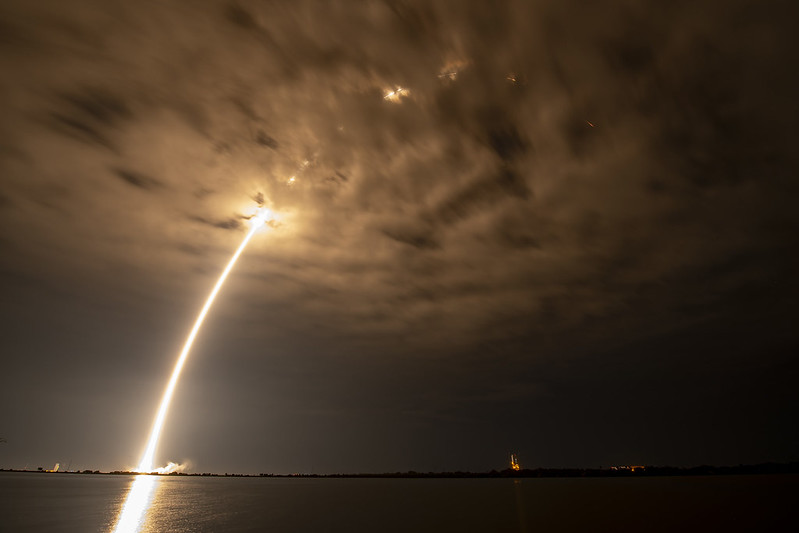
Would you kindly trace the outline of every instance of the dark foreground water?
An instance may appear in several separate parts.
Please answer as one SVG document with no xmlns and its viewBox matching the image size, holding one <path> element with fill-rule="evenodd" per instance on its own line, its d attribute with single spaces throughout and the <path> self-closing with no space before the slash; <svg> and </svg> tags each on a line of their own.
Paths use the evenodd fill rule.
<svg viewBox="0 0 799 533">
<path fill-rule="evenodd" d="M 314 479 L 162 477 L 155 478 L 150 505 L 141 532 L 237 532 L 242 531 L 297 532 L 419 532 L 682 531 L 799 531 L 799 475 L 758 476 L 693 477 L 526 479 Z M 81 532 L 112 531 L 134 477 L 125 476 L 23 473 L 0 473 L 0 532 Z"/>
</svg>

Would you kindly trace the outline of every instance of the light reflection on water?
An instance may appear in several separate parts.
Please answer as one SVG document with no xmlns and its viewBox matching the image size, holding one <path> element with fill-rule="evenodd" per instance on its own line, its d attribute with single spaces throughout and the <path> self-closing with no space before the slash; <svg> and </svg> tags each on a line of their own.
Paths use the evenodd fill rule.
<svg viewBox="0 0 799 533">
<path fill-rule="evenodd" d="M 141 531 L 147 517 L 147 512 L 153 502 L 155 489 L 160 479 L 156 475 L 144 475 L 138 475 L 131 485 L 128 494 L 120 511 L 116 525 L 111 532 L 116 533 L 137 533 Z"/>
<path fill-rule="evenodd" d="M 354 533 L 379 531 L 383 533 L 439 533 L 447 531 L 486 533 L 613 531 L 617 533 L 662 532 L 693 530 L 736 532 L 789 530 L 783 525 L 799 523 L 796 495 L 799 491 L 799 475 L 712 476 L 623 478 L 459 479 L 242 478 L 173 476 L 126 476 L 0 472 L 0 532 L 69 533 L 136 531 L 140 533 L 216 533 L 222 531 L 270 531 L 284 533 Z"/>
<path fill-rule="evenodd" d="M 523 498 L 521 485 L 523 480 L 515 479 L 513 481 L 515 501 L 516 511 L 518 523 L 518 531 L 523 532 L 528 531 L 526 511 Z"/>
</svg>

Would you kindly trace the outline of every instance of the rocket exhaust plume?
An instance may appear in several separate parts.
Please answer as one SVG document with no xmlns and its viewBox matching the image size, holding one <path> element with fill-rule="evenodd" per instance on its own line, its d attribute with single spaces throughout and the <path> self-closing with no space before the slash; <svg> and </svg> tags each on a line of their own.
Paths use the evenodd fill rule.
<svg viewBox="0 0 799 533">
<path fill-rule="evenodd" d="M 142 473 L 150 473 L 158 470 L 153 467 L 154 457 L 161 432 L 173 394 L 182 370 L 195 339 L 214 300 L 239 257 L 256 231 L 271 220 L 271 212 L 264 208 L 260 208 L 257 213 L 250 218 L 251 228 L 226 266 L 205 302 L 194 324 L 182 349 L 167 385 L 155 418 L 145 452 L 142 456 L 136 471 Z"/>
</svg>

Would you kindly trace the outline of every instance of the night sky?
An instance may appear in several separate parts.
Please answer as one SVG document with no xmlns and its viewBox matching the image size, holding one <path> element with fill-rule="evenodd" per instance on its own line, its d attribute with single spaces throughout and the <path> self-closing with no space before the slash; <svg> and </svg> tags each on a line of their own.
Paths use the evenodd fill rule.
<svg viewBox="0 0 799 533">
<path fill-rule="evenodd" d="M 208 291 L 247 231 L 246 214 L 261 201 L 281 216 L 275 228 L 256 234 L 225 286 L 188 361 L 169 415 L 155 462 L 186 462 L 193 472 L 371 472 L 503 469 L 514 451 L 525 467 L 730 464 L 799 460 L 799 283 L 799 178 L 796 2 L 693 1 L 315 2 L 242 1 L 138 2 L 3 0 L 0 10 L 0 433 L 0 466 L 119 470 L 137 464 L 169 372 Z"/>
</svg>

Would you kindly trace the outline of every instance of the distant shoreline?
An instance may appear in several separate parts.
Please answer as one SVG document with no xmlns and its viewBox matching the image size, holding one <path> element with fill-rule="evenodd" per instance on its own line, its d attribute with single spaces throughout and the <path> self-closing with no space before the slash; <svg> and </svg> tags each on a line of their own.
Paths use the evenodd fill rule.
<svg viewBox="0 0 799 533">
<path fill-rule="evenodd" d="M 302 473 L 286 474 L 261 473 L 257 474 L 219 473 L 192 473 L 174 472 L 166 474 L 145 474 L 159 476 L 216 477 L 279 478 L 458 478 L 600 478 L 616 477 L 620 478 L 643 477 L 732 475 L 799 474 L 799 461 L 789 463 L 764 463 L 752 465 L 722 466 L 713 466 L 705 465 L 690 467 L 648 466 L 597 468 L 582 469 L 578 468 L 545 468 L 514 470 L 509 469 L 484 472 L 418 472 L 414 471 L 385 473 L 363 473 L 317 474 Z M 97 470 L 63 471 L 0 469 L 0 472 L 10 472 L 40 474 L 47 473 L 71 475 L 141 475 L 131 471 L 118 471 L 104 472 Z"/>
</svg>

